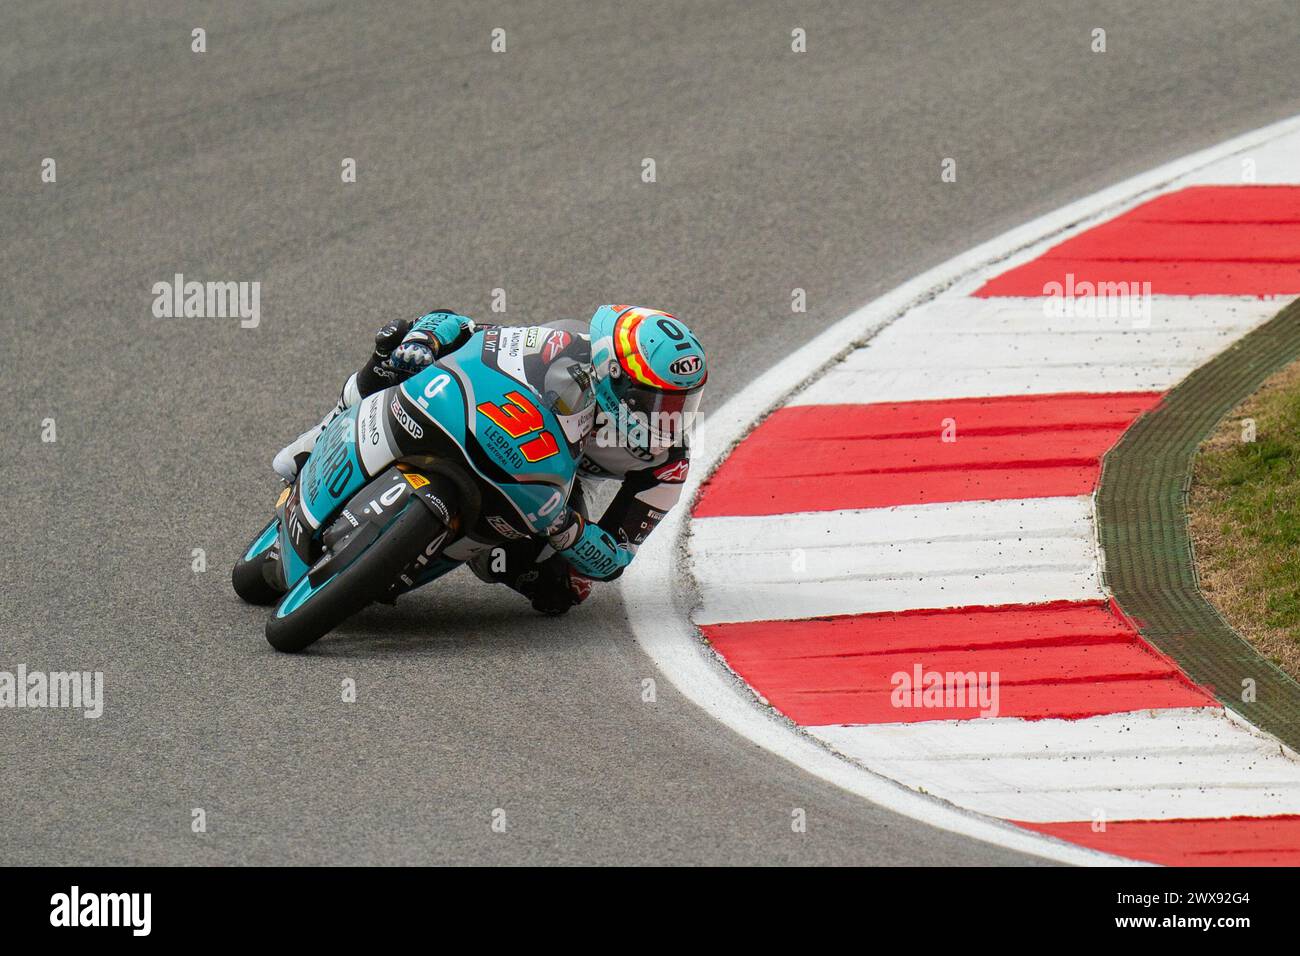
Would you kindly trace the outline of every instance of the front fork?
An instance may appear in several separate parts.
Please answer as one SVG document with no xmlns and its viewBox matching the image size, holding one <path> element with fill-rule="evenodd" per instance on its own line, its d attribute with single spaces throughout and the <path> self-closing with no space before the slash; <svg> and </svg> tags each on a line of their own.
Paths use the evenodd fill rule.
<svg viewBox="0 0 1300 956">
<path fill-rule="evenodd" d="M 380 536 L 405 508 L 418 501 L 418 506 L 429 508 L 441 526 L 438 534 L 402 573 L 402 582 L 416 587 L 415 579 L 423 577 L 426 567 L 459 532 L 459 517 L 453 505 L 455 486 L 445 477 L 426 475 L 398 462 L 369 482 L 352 497 L 320 535 L 321 555 L 306 572 L 313 587 L 317 587 L 351 563 Z"/>
</svg>

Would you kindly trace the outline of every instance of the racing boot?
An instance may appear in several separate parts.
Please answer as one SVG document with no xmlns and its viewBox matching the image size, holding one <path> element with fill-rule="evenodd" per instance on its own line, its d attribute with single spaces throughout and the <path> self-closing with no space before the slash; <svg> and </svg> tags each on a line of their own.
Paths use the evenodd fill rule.
<svg viewBox="0 0 1300 956">
<path fill-rule="evenodd" d="M 277 453 L 272 462 L 273 469 L 285 482 L 292 482 L 311 453 L 318 438 L 331 421 L 346 407 L 342 396 L 335 407 L 319 423 L 303 433 Z"/>
</svg>

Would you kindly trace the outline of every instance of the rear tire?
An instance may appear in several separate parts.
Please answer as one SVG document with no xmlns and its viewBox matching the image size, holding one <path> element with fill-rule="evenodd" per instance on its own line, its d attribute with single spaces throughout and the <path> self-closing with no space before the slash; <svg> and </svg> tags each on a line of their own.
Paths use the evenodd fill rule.
<svg viewBox="0 0 1300 956">
<path fill-rule="evenodd" d="M 275 587 L 267 581 L 264 569 L 273 550 L 273 546 L 260 551 L 251 560 L 245 560 L 243 556 L 238 560 L 232 570 L 232 586 L 239 597 L 248 604 L 259 606 L 268 606 L 276 603 L 283 595 L 283 591 Z M 259 533 L 254 539 L 254 546 L 278 520 L 274 517 Z"/>
<path fill-rule="evenodd" d="M 412 499 L 392 524 L 357 558 L 286 615 L 281 616 L 281 607 L 297 593 L 294 587 L 284 597 L 266 626 L 266 637 L 271 646 L 282 652 L 298 652 L 315 642 L 343 621 L 387 593 L 389 587 L 408 564 L 414 560 L 435 537 L 442 525 L 422 503 Z"/>
</svg>

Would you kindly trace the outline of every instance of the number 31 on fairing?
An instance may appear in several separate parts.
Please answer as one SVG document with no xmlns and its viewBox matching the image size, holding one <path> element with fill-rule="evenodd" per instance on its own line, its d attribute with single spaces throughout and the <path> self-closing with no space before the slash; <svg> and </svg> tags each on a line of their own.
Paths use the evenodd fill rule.
<svg viewBox="0 0 1300 956">
<path fill-rule="evenodd" d="M 541 411 L 524 395 L 516 390 L 506 394 L 508 401 L 499 405 L 484 401 L 476 406 L 477 410 L 507 433 L 511 438 L 518 439 L 536 432 L 544 433 L 518 446 L 528 462 L 535 463 L 558 453 L 557 439 L 551 433 L 543 431 L 545 424 Z"/>
</svg>

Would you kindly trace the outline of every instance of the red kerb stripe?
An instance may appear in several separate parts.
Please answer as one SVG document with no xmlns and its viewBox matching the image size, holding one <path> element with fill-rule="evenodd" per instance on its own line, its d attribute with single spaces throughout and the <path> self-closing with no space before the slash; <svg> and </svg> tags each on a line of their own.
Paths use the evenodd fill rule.
<svg viewBox="0 0 1300 956">
<path fill-rule="evenodd" d="M 979 297 L 1051 295 L 1050 284 L 1073 285 L 1078 291 L 1081 283 L 1127 283 L 1129 294 L 1143 291 L 1149 282 L 1151 294 L 1278 295 L 1300 293 L 1300 186 L 1194 186 L 1156 198 L 1047 250 L 1037 258 L 991 279 L 974 294 Z"/>
<path fill-rule="evenodd" d="M 1033 823 L 1015 821 L 1019 826 L 1118 856 L 1166 865 L 1203 866 L 1300 866 L 1300 815 L 1280 815 L 1269 817 L 1249 817 L 1107 822 L 1103 831 L 1096 831 L 1092 821 Z"/>
<path fill-rule="evenodd" d="M 878 613 L 807 620 L 702 625 L 701 631 L 732 669 L 783 713 L 800 725 L 896 723 L 980 717 L 979 701 L 957 698 L 958 674 L 997 675 L 998 716 L 1071 719 L 1142 709 L 1213 706 L 1210 693 L 1188 681 L 1175 664 L 1147 645 L 1125 620 L 1113 614 L 1104 601 Z M 930 673 L 941 675 L 942 702 L 895 695 L 902 674 L 912 681 L 919 667 L 924 685 Z"/>
<path fill-rule="evenodd" d="M 1159 393 L 1066 394 L 851 405 L 790 406 L 778 409 L 738 446 L 704 487 L 695 516 L 761 515 L 955 501 L 1081 495 L 1093 492 L 1099 476 L 1101 458 L 1138 416 L 1158 403 Z"/>
</svg>

